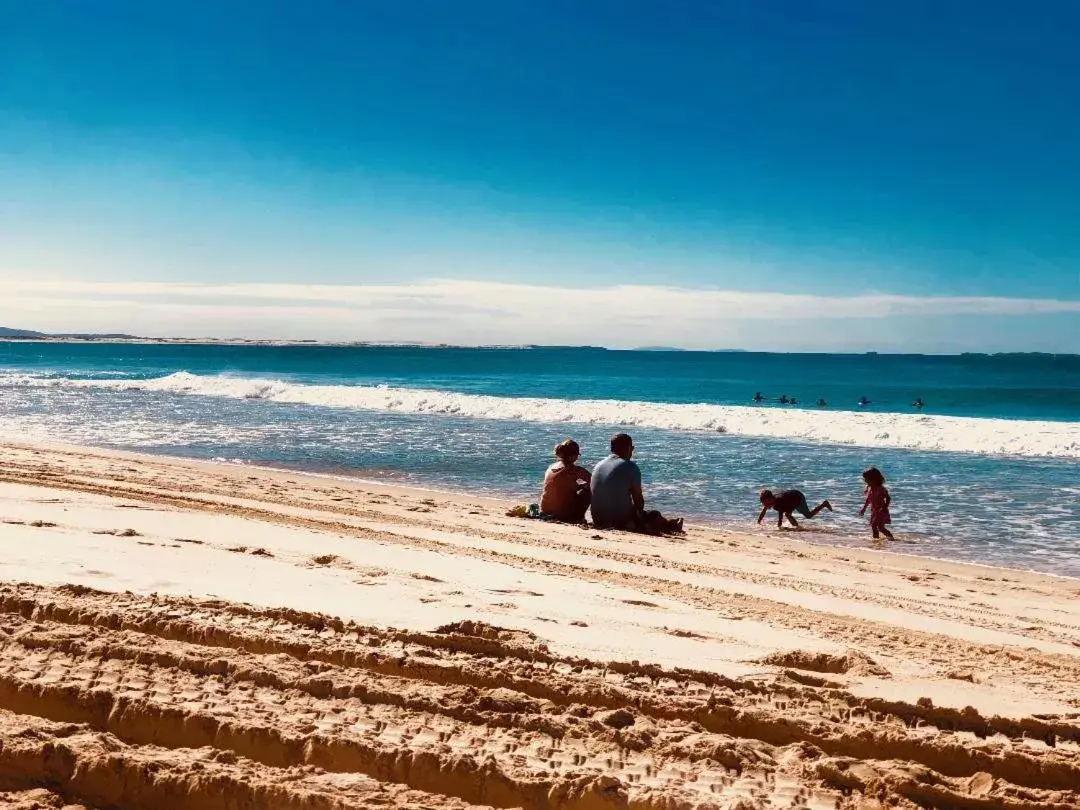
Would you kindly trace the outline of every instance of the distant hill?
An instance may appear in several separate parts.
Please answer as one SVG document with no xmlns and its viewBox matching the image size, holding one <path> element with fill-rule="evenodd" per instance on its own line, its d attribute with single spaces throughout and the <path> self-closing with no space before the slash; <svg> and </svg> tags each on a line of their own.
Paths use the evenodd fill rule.
<svg viewBox="0 0 1080 810">
<path fill-rule="evenodd" d="M 45 333 L 31 330 L 27 330 L 4 327 L 0 327 L 0 339 L 56 339 L 87 340 L 130 339 L 138 339 L 137 336 L 119 333 L 102 334 L 98 333 Z"/>
</svg>

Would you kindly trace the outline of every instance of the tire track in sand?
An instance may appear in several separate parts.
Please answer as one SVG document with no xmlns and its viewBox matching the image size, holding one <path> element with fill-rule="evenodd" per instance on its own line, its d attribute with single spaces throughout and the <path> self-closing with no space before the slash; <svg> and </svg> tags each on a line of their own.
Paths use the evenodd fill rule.
<svg viewBox="0 0 1080 810">
<path fill-rule="evenodd" d="M 707 673 L 555 656 L 527 633 L 465 622 L 424 633 L 365 627 L 322 615 L 213 601 L 101 593 L 84 588 L 0 584 L 0 788 L 25 798 L 34 788 L 88 807 L 233 808 L 457 807 L 592 808 L 814 808 L 941 807 L 1017 810 L 1080 807 L 1080 728 L 1071 718 L 1011 719 L 855 698 L 821 677 L 798 671 L 742 682 Z"/>
</svg>

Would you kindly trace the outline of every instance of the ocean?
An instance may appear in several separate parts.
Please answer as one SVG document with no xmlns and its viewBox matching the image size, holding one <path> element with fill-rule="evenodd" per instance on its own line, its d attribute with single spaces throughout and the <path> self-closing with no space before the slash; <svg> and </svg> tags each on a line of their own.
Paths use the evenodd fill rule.
<svg viewBox="0 0 1080 810">
<path fill-rule="evenodd" d="M 803 523 L 807 542 L 870 546 L 869 530 L 856 513 L 862 502 L 861 470 L 872 464 L 884 470 L 893 498 L 895 551 L 1080 577 L 1080 356 L 1023 355 L 955 356 L 762 354 L 738 352 L 618 351 L 587 348 L 452 348 L 359 346 L 4 342 L 0 344 L 0 437 L 59 441 L 294 469 L 534 501 L 554 444 L 569 436 L 581 443 L 586 465 L 605 457 L 609 435 L 618 430 L 632 432 L 650 506 L 691 521 L 749 529 L 758 515 L 757 491 L 800 487 L 812 502 L 828 497 L 837 511 Z M 797 405 L 778 404 L 784 394 Z"/>
</svg>

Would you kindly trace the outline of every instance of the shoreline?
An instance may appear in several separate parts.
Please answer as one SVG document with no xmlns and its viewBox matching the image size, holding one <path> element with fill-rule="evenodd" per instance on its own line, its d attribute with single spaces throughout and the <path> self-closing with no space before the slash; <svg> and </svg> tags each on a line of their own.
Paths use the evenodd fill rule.
<svg viewBox="0 0 1080 810">
<path fill-rule="evenodd" d="M 902 539 L 891 542 L 882 541 L 875 549 L 866 538 L 867 532 L 848 533 L 807 528 L 807 520 L 801 520 L 801 529 L 781 529 L 784 541 L 837 550 L 864 551 L 872 554 L 892 555 L 939 563 L 1006 571 L 1019 574 L 1026 573 L 1072 581 L 1080 582 L 1080 576 L 968 560 L 954 560 L 949 558 L 903 551 L 905 547 L 916 543 Z M 434 494 L 463 499 L 481 499 L 510 508 L 523 502 L 513 500 L 509 494 L 492 495 L 461 489 L 447 489 L 425 486 L 419 483 L 401 483 L 355 475 L 325 473 L 301 468 L 235 460 L 212 459 L 206 460 L 168 454 L 158 454 L 147 451 L 131 451 L 119 449 L 115 451 L 179 461 L 191 461 L 273 472 L 288 472 L 309 477 L 398 489 L 419 494 Z M 692 515 L 690 519 L 703 521 L 685 523 L 686 527 L 693 530 L 738 533 L 756 537 L 778 538 L 776 531 L 751 525 L 729 522 L 700 515 Z M 814 539 L 831 536 L 849 538 L 854 541 L 861 538 L 862 544 L 847 545 Z M 95 448 L 112 452 L 113 448 Z"/>
<path fill-rule="evenodd" d="M 1076 580 L 860 549 L 830 548 L 791 538 L 693 526 L 685 538 L 659 538 L 506 517 L 503 500 L 249 466 L 75 446 L 0 442 L 0 786 L 0 800 L 47 788 L 84 807 L 209 806 L 208 775 L 257 810 L 395 807 L 402 809 L 520 807 L 556 810 L 763 810 L 780 806 L 874 810 L 923 807 L 1068 810 L 1080 805 L 1080 591 Z M 58 750 L 78 767 L 59 775 L 49 770 Z"/>
<path fill-rule="evenodd" d="M 491 511 L 483 513 L 499 526 L 541 535 L 548 531 L 579 536 L 587 533 L 597 540 L 627 541 L 633 544 L 677 548 L 692 539 L 704 544 L 725 544 L 732 538 L 771 554 L 794 554 L 811 551 L 822 559 L 897 568 L 931 570 L 975 578 L 986 572 L 1004 573 L 1028 584 L 1051 583 L 1067 588 L 1080 583 L 1080 578 L 1028 569 L 902 553 L 888 547 L 842 546 L 805 539 L 806 535 L 823 535 L 812 530 L 780 531 L 725 525 L 687 524 L 687 537 L 655 537 L 569 524 L 506 517 L 505 510 L 517 503 L 500 497 L 471 492 L 304 471 L 294 468 L 226 462 L 140 451 L 58 443 L 16 442 L 0 439 L 0 454 L 20 453 L 27 457 L 54 459 L 63 470 L 73 459 L 85 462 L 95 473 L 91 480 L 78 474 L 64 484 L 55 473 L 46 473 L 42 480 L 35 473 L 0 471 L 0 482 L 92 492 L 103 489 L 113 497 L 175 497 L 168 489 L 124 488 L 105 476 L 114 485 L 101 487 L 89 481 L 101 476 L 95 465 L 129 461 L 171 472 L 184 471 L 194 476 L 193 480 L 217 475 L 221 482 L 255 481 L 268 482 L 276 490 L 286 483 L 321 492 L 320 486 L 336 484 L 341 491 L 362 500 L 366 497 L 395 498 L 406 504 L 426 504 L 434 495 L 446 500 L 443 505 L 451 514 L 441 516 L 469 531 L 478 528 L 470 517 L 457 511 L 482 506 Z M 278 492 L 265 501 L 282 511 Z M 227 502 L 242 501 L 241 496 L 228 496 Z"/>
<path fill-rule="evenodd" d="M 905 550 L 908 546 L 917 545 L 916 541 L 900 539 L 890 543 L 882 540 L 875 548 L 866 531 L 846 532 L 829 529 L 818 530 L 803 519 L 799 530 L 777 530 L 756 525 L 748 518 L 746 523 L 729 522 L 703 515 L 690 515 L 693 521 L 686 524 L 687 528 L 705 532 L 736 533 L 768 539 L 775 539 L 838 551 L 902 557 L 915 561 L 924 560 L 949 565 L 957 565 L 1048 577 L 1080 582 L 1080 576 L 996 563 L 954 559 Z M 294 475 L 369 486 L 419 495 L 437 495 L 453 498 L 461 502 L 468 500 L 483 500 L 497 507 L 506 508 L 535 502 L 529 499 L 515 500 L 510 493 L 488 494 L 465 489 L 441 488 L 414 482 L 403 483 L 358 475 L 328 473 L 296 466 L 249 462 L 239 459 L 214 458 L 210 459 L 156 452 L 150 449 L 132 449 L 61 443 L 19 442 L 0 436 L 0 453 L 5 447 L 42 448 L 64 451 L 96 451 L 146 460 L 158 459 L 180 463 Z M 850 544 L 832 542 L 827 538 L 842 538 L 850 540 Z M 539 482 L 534 497 L 539 500 Z"/>
</svg>

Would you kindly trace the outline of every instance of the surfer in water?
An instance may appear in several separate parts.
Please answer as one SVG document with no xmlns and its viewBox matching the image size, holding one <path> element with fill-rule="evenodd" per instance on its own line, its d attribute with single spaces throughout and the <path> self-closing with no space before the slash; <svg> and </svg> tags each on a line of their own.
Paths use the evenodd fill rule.
<svg viewBox="0 0 1080 810">
<path fill-rule="evenodd" d="M 922 409 L 925 404 L 921 397 L 917 397 L 913 403 L 912 402 L 912 407 L 918 409 Z"/>
<path fill-rule="evenodd" d="M 858 402 L 858 407 L 865 407 L 871 404 L 871 402 L 866 396 L 861 396 Z"/>
</svg>

